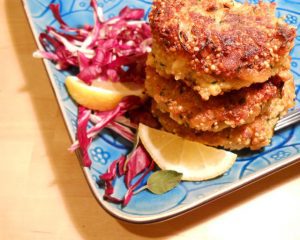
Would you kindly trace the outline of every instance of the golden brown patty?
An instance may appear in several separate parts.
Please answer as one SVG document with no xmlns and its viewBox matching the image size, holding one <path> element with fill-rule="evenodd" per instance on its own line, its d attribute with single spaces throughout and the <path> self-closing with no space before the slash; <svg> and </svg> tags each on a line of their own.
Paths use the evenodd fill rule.
<svg viewBox="0 0 300 240">
<path fill-rule="evenodd" d="M 157 104 L 157 108 L 163 112 L 167 112 L 172 119 L 178 123 L 199 131 L 212 131 L 216 132 L 228 127 L 234 128 L 247 123 L 253 122 L 256 117 L 270 110 L 274 103 L 284 106 L 281 100 L 283 81 L 288 82 L 293 82 L 292 73 L 280 74 L 286 78 L 280 78 L 279 76 L 273 77 L 268 82 L 254 84 L 247 88 L 243 88 L 239 90 L 228 92 L 223 95 L 212 97 L 207 101 L 203 100 L 198 94 L 183 83 L 170 78 L 164 78 L 159 76 L 154 69 L 147 67 L 146 72 L 146 76 L 145 86 L 147 94 L 151 96 Z M 273 113 L 276 117 L 283 109 L 277 107 Z"/>
<path fill-rule="evenodd" d="M 245 148 L 249 148 L 253 150 L 259 149 L 269 144 L 273 134 L 273 129 L 277 121 L 277 118 L 271 119 L 269 120 L 264 117 L 259 117 L 252 123 L 244 125 L 235 129 L 229 128 L 217 133 L 211 132 L 196 132 L 182 125 L 178 124 L 170 118 L 167 113 L 163 113 L 156 109 L 153 109 L 154 113 L 163 127 L 163 129 L 167 131 L 178 135 L 185 138 L 193 141 L 197 141 L 211 146 L 220 146 L 232 150 L 237 150 Z"/>
<path fill-rule="evenodd" d="M 273 101 L 270 105 L 267 111 L 255 118 L 253 122 L 234 128 L 227 128 L 219 132 L 200 131 L 196 131 L 183 125 L 179 124 L 169 117 L 169 113 L 163 113 L 157 108 L 157 104 L 153 101 L 152 106 L 152 112 L 158 119 L 162 126 L 166 131 L 171 132 L 188 139 L 201 142 L 208 145 L 215 146 L 219 146 L 233 150 L 238 150 L 244 148 L 249 148 L 253 150 L 259 149 L 269 144 L 273 135 L 273 130 L 280 116 L 284 115 L 290 107 L 294 106 L 294 101 L 295 93 L 294 95 L 295 88 L 292 80 L 285 82 L 282 92 L 282 97 Z"/>
<path fill-rule="evenodd" d="M 153 48 L 147 64 L 153 66 L 160 75 L 174 75 L 175 79 L 180 79 L 185 81 L 205 99 L 208 99 L 210 95 L 216 96 L 222 92 L 249 86 L 255 82 L 263 82 L 279 72 L 289 68 L 290 60 L 288 55 L 293 45 L 293 40 L 296 35 L 295 29 L 289 26 L 281 19 L 275 18 L 275 3 L 261 3 L 257 5 L 243 4 L 228 0 L 154 0 L 153 7 L 149 17 L 153 35 Z"/>
</svg>

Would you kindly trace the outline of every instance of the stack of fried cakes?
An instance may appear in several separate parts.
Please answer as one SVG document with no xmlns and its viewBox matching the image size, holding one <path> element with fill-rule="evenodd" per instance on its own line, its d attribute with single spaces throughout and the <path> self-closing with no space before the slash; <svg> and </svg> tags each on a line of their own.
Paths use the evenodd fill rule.
<svg viewBox="0 0 300 240">
<path fill-rule="evenodd" d="M 221 146 L 228 149 L 240 149 L 245 148 L 258 149 L 269 144 L 273 134 L 273 130 L 279 118 L 285 114 L 294 104 L 295 93 L 293 78 L 290 70 L 290 59 L 289 54 L 293 46 L 293 41 L 295 37 L 295 29 L 287 25 L 284 21 L 275 17 L 275 4 L 261 3 L 254 5 L 237 3 L 229 0 L 154 0 L 153 7 L 149 17 L 153 38 L 152 52 L 148 58 L 146 72 L 146 92 L 152 99 L 152 112 L 166 131 L 175 133 L 186 138 L 214 146 Z"/>
</svg>

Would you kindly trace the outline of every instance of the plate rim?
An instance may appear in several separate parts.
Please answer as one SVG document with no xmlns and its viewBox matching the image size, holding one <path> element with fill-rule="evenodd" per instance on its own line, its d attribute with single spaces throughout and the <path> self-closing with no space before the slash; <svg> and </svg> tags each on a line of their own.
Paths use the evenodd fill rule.
<svg viewBox="0 0 300 240">
<path fill-rule="evenodd" d="M 102 207 L 111 215 L 121 220 L 132 223 L 145 224 L 154 223 L 172 219 L 172 218 L 180 216 L 207 204 L 224 197 L 245 187 L 249 186 L 274 174 L 284 169 L 296 164 L 300 161 L 300 153 L 299 153 L 291 157 L 287 158 L 283 161 L 273 164 L 264 169 L 259 170 L 253 174 L 250 175 L 232 183 L 228 186 L 221 189 L 213 193 L 206 197 L 200 199 L 178 209 L 171 209 L 165 212 L 154 215 L 142 215 L 142 216 L 126 214 L 119 211 L 117 211 L 121 214 L 116 214 L 115 208 L 111 207 L 110 203 L 106 202 L 97 192 L 97 189 L 89 173 L 89 167 L 83 167 L 87 181 L 89 182 L 89 186 L 92 190 L 95 197 Z M 80 159 L 80 153 L 78 154 Z"/>
</svg>

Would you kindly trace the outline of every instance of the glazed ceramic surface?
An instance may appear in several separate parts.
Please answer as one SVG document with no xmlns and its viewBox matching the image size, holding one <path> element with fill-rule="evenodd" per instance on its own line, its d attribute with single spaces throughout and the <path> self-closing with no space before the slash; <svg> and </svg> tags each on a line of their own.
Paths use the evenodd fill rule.
<svg viewBox="0 0 300 240">
<path fill-rule="evenodd" d="M 87 180 L 96 198 L 109 213 L 121 219 L 133 222 L 152 222 L 161 220 L 181 214 L 241 187 L 255 180 L 295 162 L 300 156 L 300 124 L 276 133 L 272 140 L 272 144 L 260 152 L 244 152 L 240 154 L 238 159 L 232 168 L 219 178 L 208 181 L 198 182 L 183 182 L 176 188 L 163 195 L 155 195 L 146 190 L 134 196 L 128 206 L 122 208 L 118 205 L 112 204 L 103 200 L 104 189 L 98 187 L 97 182 L 100 174 L 104 173 L 110 163 L 122 154 L 127 153 L 131 150 L 132 145 L 114 133 L 105 129 L 89 148 L 89 153 L 92 160 L 92 165 L 90 169 L 84 168 Z M 50 3 L 59 3 L 62 18 L 71 26 L 80 26 L 87 23 L 93 24 L 92 10 L 89 4 L 89 0 L 24 0 L 25 9 L 35 38 L 49 25 L 59 27 L 48 7 Z M 58 71 L 52 62 L 46 60 L 44 62 L 69 132 L 73 140 L 75 140 L 77 107 L 68 95 L 64 83 L 65 77 L 70 73 Z M 151 8 L 152 1 L 146 0 L 99 0 L 98 5 L 103 8 L 106 19 L 115 16 L 125 6 L 145 9 L 146 19 Z M 277 2 L 277 17 L 285 16 L 285 21 L 297 28 L 297 36 L 300 32 L 300 0 L 269 0 L 269 2 Z M 291 53 L 292 59 L 292 70 L 297 85 L 296 89 L 297 95 L 296 101 L 299 107 L 300 103 L 300 37 L 298 36 L 295 41 L 295 47 Z M 116 197 L 122 197 L 126 190 L 121 177 L 115 184 Z M 257 4 L 257 0 L 248 1 Z"/>
</svg>

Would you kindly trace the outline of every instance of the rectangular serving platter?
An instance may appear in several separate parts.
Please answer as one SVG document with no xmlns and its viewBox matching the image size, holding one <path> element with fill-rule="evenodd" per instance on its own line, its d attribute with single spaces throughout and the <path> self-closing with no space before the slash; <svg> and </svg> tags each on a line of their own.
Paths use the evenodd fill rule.
<svg viewBox="0 0 300 240">
<path fill-rule="evenodd" d="M 110 163 L 121 155 L 129 152 L 133 145 L 109 130 L 105 129 L 91 145 L 89 151 L 92 162 L 91 168 L 83 167 L 87 182 L 95 197 L 103 208 L 112 215 L 123 220 L 136 223 L 150 223 L 165 220 L 187 212 L 232 192 L 297 162 L 300 158 L 300 126 L 296 125 L 276 133 L 272 140 L 272 144 L 259 152 L 245 152 L 239 156 L 233 167 L 220 177 L 212 180 L 199 182 L 183 182 L 177 187 L 169 192 L 162 195 L 157 195 L 144 191 L 134 196 L 128 206 L 123 208 L 103 200 L 104 190 L 98 186 L 97 182 L 100 174 L 104 173 Z M 53 0 L 23 0 L 24 7 L 38 48 L 43 49 L 38 40 L 39 34 L 49 25 L 59 27 L 48 7 L 50 3 L 59 3 L 62 18 L 71 26 L 78 26 L 88 23 L 93 25 L 92 10 L 89 4 L 89 0 L 71 0 L 67 1 Z M 76 140 L 76 126 L 77 106 L 69 96 L 64 84 L 65 77 L 70 73 L 63 71 L 58 71 L 51 61 L 43 60 L 70 136 L 73 142 Z M 145 0 L 112 0 L 110 1 L 98 1 L 98 5 L 102 7 L 106 18 L 114 17 L 123 7 L 127 6 L 145 9 L 146 20 L 153 2 Z M 286 16 L 286 21 L 297 28 L 297 32 L 299 36 L 300 10 L 300 3 L 295 0 L 278 0 L 277 5 L 277 17 Z M 292 60 L 291 67 L 296 83 L 296 105 L 300 107 L 300 36 L 295 39 L 295 46 L 291 53 Z M 124 195 L 126 189 L 121 178 L 115 184 L 117 197 Z M 81 157 L 77 151 L 79 161 Z"/>
</svg>

